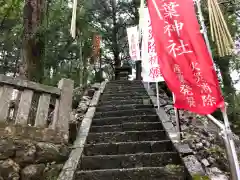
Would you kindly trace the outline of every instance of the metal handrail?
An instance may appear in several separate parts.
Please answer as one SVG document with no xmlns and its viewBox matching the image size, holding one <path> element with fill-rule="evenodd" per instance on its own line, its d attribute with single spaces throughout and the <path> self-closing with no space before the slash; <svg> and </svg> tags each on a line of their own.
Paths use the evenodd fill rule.
<svg viewBox="0 0 240 180">
<path fill-rule="evenodd" d="M 207 115 L 206 117 L 210 120 L 217 126 L 222 130 L 226 128 L 225 127 L 224 124 L 219 121 L 214 117 L 211 115 Z"/>
<path fill-rule="evenodd" d="M 205 116 L 214 123 L 221 131 L 222 138 L 223 138 L 226 150 L 229 163 L 230 168 L 231 178 L 233 180 L 240 180 L 240 172 L 238 159 L 234 142 L 233 137 L 232 131 L 231 131 L 226 113 L 223 113 L 224 119 L 224 124 L 215 118 L 211 115 L 210 115 Z"/>
<path fill-rule="evenodd" d="M 231 180 L 240 180 L 240 170 L 239 166 L 238 159 L 235 146 L 233 139 L 233 135 L 231 130 L 230 127 L 226 111 L 227 105 L 227 103 L 224 104 L 226 104 L 225 109 L 222 109 L 223 119 L 224 119 L 224 123 L 221 122 L 211 115 L 210 114 L 206 116 L 206 117 L 214 123 L 221 131 L 222 138 L 223 138 L 227 154 L 227 156 L 229 163 L 231 176 Z M 177 130 L 179 133 L 180 135 L 181 131 L 180 124 L 179 120 L 181 120 L 177 117 L 179 113 L 178 110 L 179 109 L 174 108 L 176 115 L 176 122 L 178 126 Z M 157 96 L 159 96 L 159 92 L 157 90 Z M 149 84 L 148 86 L 148 90 L 150 88 Z M 174 100 L 174 96 L 173 94 L 173 98 Z M 159 101 L 158 104 L 159 106 Z M 180 138 L 182 137 L 177 137 Z"/>
</svg>

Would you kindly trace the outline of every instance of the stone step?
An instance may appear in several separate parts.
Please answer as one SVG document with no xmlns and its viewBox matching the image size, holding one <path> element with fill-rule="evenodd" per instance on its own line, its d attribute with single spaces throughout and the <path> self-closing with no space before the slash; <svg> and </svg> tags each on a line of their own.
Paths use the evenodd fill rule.
<svg viewBox="0 0 240 180">
<path fill-rule="evenodd" d="M 145 131 L 152 130 L 163 130 L 163 127 L 161 123 L 159 122 L 149 122 L 151 123 L 145 122 L 139 122 L 137 123 L 125 123 L 118 125 L 99 126 L 92 126 L 90 130 L 90 132 L 94 132 L 98 133 L 103 132 L 113 132 L 136 131 L 142 131 L 147 130 Z"/>
<path fill-rule="evenodd" d="M 135 116 L 140 115 L 138 116 L 154 115 L 156 114 L 156 110 L 152 108 L 146 108 L 146 109 L 130 110 L 123 110 L 104 112 L 96 112 L 94 117 L 97 118 L 101 118 L 114 117 L 131 116 Z"/>
<path fill-rule="evenodd" d="M 123 96 L 106 95 L 102 95 L 100 99 L 100 100 L 104 101 L 105 99 L 105 101 L 112 100 L 120 100 L 135 99 L 147 99 L 150 97 L 147 95 L 135 95 L 127 94 Z"/>
<path fill-rule="evenodd" d="M 135 87 L 129 88 L 131 87 L 117 88 L 111 88 L 105 87 L 104 93 L 111 93 L 113 92 L 117 94 L 119 92 L 124 92 L 126 93 L 135 91 L 133 92 L 143 92 L 147 91 L 143 88 L 145 87 Z"/>
<path fill-rule="evenodd" d="M 181 164 L 181 160 L 179 154 L 176 152 L 163 152 L 161 153 L 147 153 L 135 154 L 115 155 L 108 155 L 88 156 L 83 156 L 81 159 L 81 164 L 80 166 L 81 170 L 91 170 L 110 169 L 119 169 L 126 168 L 147 167 L 160 167 L 165 166 L 169 164 L 173 164 L 177 165 Z"/>
<path fill-rule="evenodd" d="M 87 144 L 106 143 L 121 142 L 125 142 L 144 141 L 154 141 L 167 140 L 168 137 L 167 136 L 165 131 L 163 130 L 155 130 L 153 131 L 138 131 L 120 132 L 114 132 L 96 133 L 89 133 L 88 137 L 87 138 Z"/>
<path fill-rule="evenodd" d="M 144 86 L 142 85 L 126 85 L 122 84 L 124 85 L 106 85 L 105 88 L 107 91 L 108 89 L 115 90 L 121 90 L 119 91 L 124 90 L 129 90 L 140 89 L 144 89 Z"/>
<path fill-rule="evenodd" d="M 142 84 L 142 81 L 138 80 L 128 81 L 130 80 L 112 80 L 107 83 L 108 84 Z"/>
<path fill-rule="evenodd" d="M 148 115 L 146 116 L 127 116 L 119 117 L 103 118 L 97 118 L 99 119 L 94 118 L 92 122 L 92 126 L 98 126 L 111 125 L 115 125 L 124 123 L 129 122 L 159 122 L 159 119 L 157 115 Z"/>
<path fill-rule="evenodd" d="M 121 100 L 117 100 L 101 101 L 100 99 L 99 104 L 100 105 L 118 105 L 133 104 L 146 104 L 146 105 L 150 104 L 150 98 L 146 99 L 135 99 Z"/>
<path fill-rule="evenodd" d="M 144 85 L 139 83 L 129 84 L 122 84 L 118 83 L 120 84 L 106 84 L 105 88 L 129 88 L 127 87 L 132 88 L 144 88 Z"/>
<path fill-rule="evenodd" d="M 138 109 L 149 108 L 153 108 L 153 105 L 149 105 L 137 104 L 129 104 L 125 105 L 119 105 L 113 106 L 115 105 L 98 106 L 96 109 L 96 112 L 105 112 L 114 111 L 123 110 L 136 109 L 134 110 Z"/>
<path fill-rule="evenodd" d="M 138 92 L 136 91 L 119 91 L 117 92 L 104 92 L 102 96 L 113 96 L 117 97 L 132 96 L 148 96 L 147 92 L 145 91 Z"/>
<path fill-rule="evenodd" d="M 104 170 L 84 171 L 77 171 L 75 175 L 75 180 L 185 180 L 186 178 L 184 174 L 184 167 L 180 166 L 174 166 L 173 168 L 165 167 L 150 167 L 142 168 L 122 169 L 112 169 Z"/>
<path fill-rule="evenodd" d="M 127 81 L 121 80 L 123 81 L 117 81 L 119 82 L 114 81 L 116 82 L 112 81 L 109 82 L 105 85 L 129 85 L 127 86 L 136 85 L 141 85 L 145 84 L 141 81 Z"/>
<path fill-rule="evenodd" d="M 140 88 L 126 89 L 121 90 L 117 89 L 113 89 L 105 88 L 104 92 L 102 93 L 105 94 L 113 94 L 113 95 L 128 93 L 126 94 L 132 93 L 147 94 L 146 90 L 144 88 Z"/>
<path fill-rule="evenodd" d="M 176 152 L 176 150 L 174 146 L 170 140 L 164 140 L 160 141 L 149 141 L 129 142 L 109 143 L 89 144 L 85 145 L 83 154 L 86 156 L 105 155 L 113 155 L 122 154 L 141 153 L 148 153 L 167 152 Z"/>
<path fill-rule="evenodd" d="M 130 91 L 137 90 L 145 90 L 144 86 L 142 85 L 129 86 L 127 85 L 120 85 L 116 86 L 105 86 L 105 91 L 125 91 L 132 90 Z"/>
</svg>

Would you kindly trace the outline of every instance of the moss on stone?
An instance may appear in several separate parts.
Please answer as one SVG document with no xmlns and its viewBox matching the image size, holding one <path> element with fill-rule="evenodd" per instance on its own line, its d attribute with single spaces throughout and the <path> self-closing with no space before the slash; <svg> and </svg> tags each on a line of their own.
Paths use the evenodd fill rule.
<svg viewBox="0 0 240 180">
<path fill-rule="evenodd" d="M 209 180 L 211 179 L 207 176 L 200 175 L 198 174 L 194 174 L 196 175 L 192 175 L 193 179 L 194 180 Z"/>
<path fill-rule="evenodd" d="M 224 149 L 217 145 L 215 146 L 208 149 L 207 148 L 207 152 L 212 153 L 221 153 L 219 154 L 224 153 Z"/>
<path fill-rule="evenodd" d="M 169 165 L 165 166 L 166 168 L 169 172 L 174 172 L 172 173 L 177 172 L 181 172 L 182 170 L 182 166 L 173 164 L 167 164 Z"/>
<path fill-rule="evenodd" d="M 58 176 L 50 176 L 49 178 L 48 176 L 46 180 L 57 180 L 58 178 Z"/>
</svg>

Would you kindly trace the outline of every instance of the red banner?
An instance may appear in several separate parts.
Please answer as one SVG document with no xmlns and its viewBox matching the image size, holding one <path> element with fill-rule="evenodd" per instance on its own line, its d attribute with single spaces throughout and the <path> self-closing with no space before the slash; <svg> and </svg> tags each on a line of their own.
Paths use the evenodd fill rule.
<svg viewBox="0 0 240 180">
<path fill-rule="evenodd" d="M 93 56 L 96 60 L 99 56 L 100 52 L 100 41 L 101 39 L 99 35 L 94 35 L 93 40 Z"/>
<path fill-rule="evenodd" d="M 224 106 L 224 102 L 219 85 L 216 73 L 214 69 L 212 60 L 209 53 L 201 33 L 197 18 L 196 18 L 193 0 L 148 0 L 148 6 L 152 24 L 154 39 L 155 39 L 156 49 L 162 74 L 169 88 L 175 95 L 176 100 L 175 105 L 176 108 L 188 110 L 200 114 L 209 114 L 215 111 L 216 109 Z"/>
</svg>

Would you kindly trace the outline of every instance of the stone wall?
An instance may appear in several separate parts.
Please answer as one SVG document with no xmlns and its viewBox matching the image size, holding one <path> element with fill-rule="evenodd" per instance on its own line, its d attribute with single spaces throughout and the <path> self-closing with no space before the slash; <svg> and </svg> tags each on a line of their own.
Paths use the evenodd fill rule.
<svg viewBox="0 0 240 180">
<path fill-rule="evenodd" d="M 76 135 L 83 119 L 85 114 L 87 111 L 89 107 L 91 99 L 92 99 L 96 90 L 98 90 L 101 84 L 99 83 L 95 83 L 87 88 L 84 92 L 85 93 L 81 93 L 82 95 L 82 97 L 81 98 L 77 97 L 74 97 L 74 99 L 79 99 L 78 105 L 74 107 L 74 108 L 71 114 L 70 125 L 70 143 L 72 143 L 75 141 L 76 137 Z M 79 96 L 80 93 L 78 93 L 75 91 L 76 96 Z M 83 90 L 80 88 L 76 88 L 75 90 L 79 89 L 81 91 Z"/>
<path fill-rule="evenodd" d="M 72 127 L 75 127 L 75 135 L 73 140 L 72 138 L 73 143 L 73 147 L 69 157 L 67 161 L 65 163 L 59 175 L 58 180 L 74 179 L 74 175 L 79 163 L 87 137 L 92 120 L 93 117 L 96 109 L 96 106 L 100 97 L 100 96 L 104 89 L 107 82 L 108 81 L 105 81 L 100 84 L 96 84 L 92 86 L 89 90 L 85 92 L 85 96 L 83 96 L 78 106 L 72 113 L 72 117 L 71 121 Z"/>
<path fill-rule="evenodd" d="M 94 84 L 85 91 L 76 109 L 73 110 L 71 115 L 69 133 L 70 131 L 70 140 L 69 144 L 63 144 L 55 135 L 55 140 L 51 139 L 53 143 L 47 142 L 47 138 L 44 142 L 38 138 L 34 138 L 35 136 L 33 131 L 30 131 L 32 127 L 25 127 L 20 129 L 25 129 L 24 134 L 30 133 L 28 137 L 21 138 L 21 136 L 16 136 L 16 129 L 20 128 L 15 128 L 11 136 L 1 136 L 2 134 L 0 132 L 0 180 L 56 180 L 59 174 L 62 169 L 64 164 L 68 158 L 72 147 L 72 143 L 75 139 L 78 128 L 84 116 L 88 109 L 91 100 L 93 96 L 95 91 L 99 88 L 100 84 Z M 6 131 L 6 126 L 5 129 L 1 128 Z M 50 137 L 50 134 L 47 135 Z"/>
<path fill-rule="evenodd" d="M 10 139 L 7 138 L 3 139 L 1 137 L 0 144 L 0 180 L 51 180 L 55 180 L 62 167 L 64 162 L 67 160 L 70 150 L 66 145 L 60 144 L 57 145 L 52 143 L 40 142 L 35 142 L 30 140 Z"/>
<path fill-rule="evenodd" d="M 205 117 L 201 116 L 185 111 L 180 111 L 180 119 L 182 132 L 182 142 L 187 143 L 193 152 L 195 156 L 201 164 L 206 173 L 211 179 L 216 180 L 214 179 L 223 180 L 228 180 L 230 173 L 224 145 L 222 140 L 219 134 L 220 132 L 216 126 L 209 120 Z M 163 85 L 160 85 L 160 104 L 164 107 L 164 109 L 168 116 L 174 126 L 176 126 L 175 113 L 173 107 L 172 97 L 166 94 L 164 90 L 161 89 Z M 240 154 L 239 139 L 236 135 L 235 139 L 237 147 L 238 154 Z M 156 93 L 155 84 L 150 86 Z"/>
</svg>

